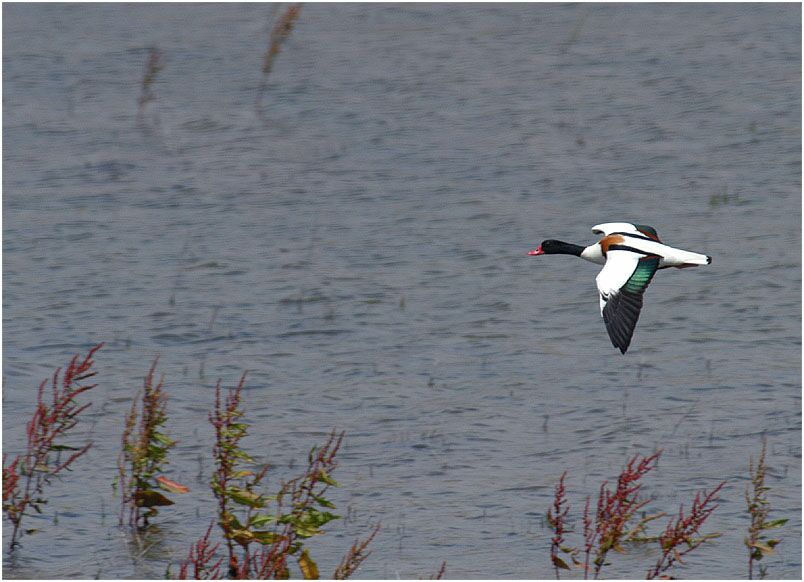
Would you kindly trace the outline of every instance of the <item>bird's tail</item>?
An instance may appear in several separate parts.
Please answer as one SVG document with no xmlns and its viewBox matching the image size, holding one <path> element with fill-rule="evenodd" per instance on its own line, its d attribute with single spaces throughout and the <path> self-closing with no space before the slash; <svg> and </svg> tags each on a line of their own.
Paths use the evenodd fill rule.
<svg viewBox="0 0 804 582">
<path fill-rule="evenodd" d="M 674 257 L 679 263 L 678 268 L 690 267 L 694 266 L 711 264 L 712 260 L 711 256 L 701 254 L 688 251 L 677 250 Z"/>
</svg>

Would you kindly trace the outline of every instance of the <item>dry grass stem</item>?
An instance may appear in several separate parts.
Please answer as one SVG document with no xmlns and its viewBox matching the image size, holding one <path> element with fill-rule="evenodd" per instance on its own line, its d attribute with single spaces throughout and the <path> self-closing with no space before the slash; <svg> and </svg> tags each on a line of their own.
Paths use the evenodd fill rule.
<svg viewBox="0 0 804 582">
<path fill-rule="evenodd" d="M 262 71 L 262 76 L 258 91 L 256 102 L 257 111 L 261 112 L 262 101 L 265 90 L 267 86 L 268 78 L 272 70 L 275 59 L 280 52 L 283 44 L 290 35 L 299 16 L 301 11 L 302 3 L 296 3 L 288 6 L 273 26 L 270 34 L 268 46 L 263 58 Z"/>
<path fill-rule="evenodd" d="M 158 74 L 164 67 L 164 60 L 161 51 L 156 47 L 150 47 L 141 84 L 141 92 L 138 101 L 138 108 L 139 114 L 141 117 L 147 104 L 155 99 L 152 87 Z"/>
</svg>

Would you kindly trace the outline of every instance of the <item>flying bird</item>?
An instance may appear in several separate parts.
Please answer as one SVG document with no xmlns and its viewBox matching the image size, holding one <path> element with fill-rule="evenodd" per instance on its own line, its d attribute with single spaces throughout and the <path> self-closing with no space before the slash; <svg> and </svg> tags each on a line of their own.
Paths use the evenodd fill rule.
<svg viewBox="0 0 804 582">
<path fill-rule="evenodd" d="M 650 226 L 620 222 L 598 224 L 591 231 L 604 237 L 596 243 L 585 247 L 557 240 L 544 240 L 537 249 L 527 252 L 532 256 L 548 254 L 567 254 L 580 257 L 591 262 L 605 265 L 596 278 L 600 302 L 600 309 L 612 344 L 624 354 L 628 349 L 643 303 L 643 294 L 658 269 L 673 267 L 682 268 L 711 264 L 712 260 L 710 256 L 671 247 L 661 242 L 655 229 Z"/>
</svg>

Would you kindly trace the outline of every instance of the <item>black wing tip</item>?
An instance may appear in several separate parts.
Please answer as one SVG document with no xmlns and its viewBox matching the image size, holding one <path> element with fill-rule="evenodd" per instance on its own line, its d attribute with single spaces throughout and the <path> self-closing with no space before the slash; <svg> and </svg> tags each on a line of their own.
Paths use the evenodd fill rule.
<svg viewBox="0 0 804 582">
<path fill-rule="evenodd" d="M 707 264 L 711 264 L 712 262 L 712 258 L 711 256 L 707 256 Z"/>
<path fill-rule="evenodd" d="M 613 346 L 620 350 L 621 354 L 625 354 L 628 349 L 630 345 L 630 337 L 625 341 L 619 341 L 610 334 L 610 338 Z"/>
<path fill-rule="evenodd" d="M 603 311 L 603 319 L 612 344 L 624 355 L 629 348 L 642 306 L 643 291 L 634 293 L 623 290 L 621 292 L 610 298 Z"/>
<path fill-rule="evenodd" d="M 621 354 L 625 354 L 629 347 L 630 343 L 631 337 L 627 335 L 625 336 L 620 335 L 619 330 L 615 331 L 607 328 L 612 344 L 615 348 L 619 349 Z"/>
</svg>

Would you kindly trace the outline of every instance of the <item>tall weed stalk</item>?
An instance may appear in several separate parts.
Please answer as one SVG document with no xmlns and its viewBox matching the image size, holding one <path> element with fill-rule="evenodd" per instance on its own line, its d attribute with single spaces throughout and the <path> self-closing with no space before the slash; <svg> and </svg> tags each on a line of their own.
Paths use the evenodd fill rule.
<svg viewBox="0 0 804 582">
<path fill-rule="evenodd" d="M 566 524 L 566 518 L 569 511 L 569 506 L 566 499 L 565 479 L 568 471 L 564 471 L 561 476 L 558 483 L 555 488 L 553 506 L 547 511 L 547 520 L 554 532 L 551 542 L 551 551 L 550 556 L 555 572 L 556 579 L 560 579 L 560 574 L 559 569 L 570 570 L 570 566 L 559 556 L 559 552 L 566 552 L 570 557 L 574 559 L 576 553 L 573 549 L 566 546 L 566 541 L 564 536 Z"/>
<path fill-rule="evenodd" d="M 256 101 L 256 110 L 260 115 L 262 112 L 262 103 L 264 93 L 267 87 L 268 79 L 273 67 L 274 60 L 280 52 L 282 45 L 290 35 L 301 11 L 302 3 L 296 3 L 288 6 L 278 19 L 272 28 L 267 49 L 263 58 L 262 71 L 262 76 L 258 90 Z"/>
<path fill-rule="evenodd" d="M 682 558 L 705 543 L 720 536 L 720 533 L 701 534 L 700 530 L 707 519 L 718 506 L 716 502 L 720 491 L 725 484 L 725 480 L 709 492 L 704 491 L 696 493 L 690 511 L 685 515 L 683 505 L 679 509 L 678 515 L 670 520 L 664 531 L 658 538 L 661 553 L 654 567 L 648 571 L 646 579 L 655 579 L 660 577 L 676 563 L 684 564 Z"/>
<path fill-rule="evenodd" d="M 60 378 L 60 368 L 55 371 L 50 382 L 50 394 L 46 397 L 45 388 L 49 381 L 43 381 L 38 388 L 36 408 L 26 427 L 27 444 L 25 454 L 15 457 L 7 466 L 3 458 L 3 510 L 13 526 L 10 544 L 12 551 L 19 543 L 23 519 L 32 510 L 40 514 L 47 500 L 44 494 L 45 487 L 59 474 L 70 469 L 74 462 L 89 450 L 91 442 L 76 446 L 64 442 L 70 432 L 78 423 L 79 415 L 89 407 L 91 403 L 80 404 L 75 400 L 79 395 L 92 389 L 97 384 L 81 384 L 96 374 L 92 367 L 94 363 L 93 356 L 104 344 L 99 344 L 89 350 L 83 360 L 78 354 L 73 357 Z M 32 533 L 36 530 L 29 530 L 25 533 Z"/>
<path fill-rule="evenodd" d="M 223 568 L 229 578 L 244 579 L 288 578 L 291 574 L 291 561 L 295 561 L 299 574 L 306 579 L 319 579 L 319 569 L 305 544 L 308 539 L 324 533 L 323 526 L 340 517 L 328 510 L 336 507 L 326 496 L 329 488 L 339 486 L 332 475 L 337 465 L 336 456 L 343 441 L 344 433 L 331 432 L 322 446 L 310 450 L 305 471 L 299 476 L 282 483 L 277 494 L 269 496 L 262 491 L 262 483 L 268 471 L 268 465 L 260 466 L 242 447 L 241 442 L 248 434 L 249 426 L 243 419 L 242 393 L 245 381 L 245 373 L 236 386 L 224 394 L 220 381 L 216 384 L 214 409 L 209 415 L 215 434 L 213 453 L 215 468 L 211 481 L 211 488 L 217 502 L 218 525 L 223 537 L 223 556 L 218 556 L 219 544 L 211 544 L 209 531 L 191 547 L 188 557 L 179 572 L 179 578 L 212 578 L 220 575 Z M 352 575 L 369 555 L 367 548 L 380 529 L 377 525 L 367 538 L 354 542 L 331 577 L 344 580 Z"/>
<path fill-rule="evenodd" d="M 179 572 L 178 579 L 193 579 L 197 580 L 208 579 L 221 579 L 221 569 L 223 561 L 223 557 L 218 557 L 217 553 L 220 543 L 212 544 L 210 541 L 210 535 L 215 522 L 211 522 L 204 535 L 199 540 L 192 544 L 186 560 L 181 564 Z"/>
<path fill-rule="evenodd" d="M 631 523 L 635 515 L 647 504 L 649 500 L 639 500 L 639 494 L 641 487 L 640 479 L 657 466 L 661 451 L 641 459 L 636 455 L 630 459 L 618 477 L 615 489 L 611 491 L 605 481 L 601 484 L 594 516 L 589 516 L 589 500 L 587 499 L 584 515 L 584 573 L 587 578 L 590 568 L 590 557 L 594 554 L 592 574 L 597 579 L 603 566 L 607 564 L 607 554 L 612 550 L 623 552 L 622 543 L 633 538 L 644 530 L 644 520 L 639 520 L 635 526 L 631 527 Z"/>
<path fill-rule="evenodd" d="M 647 515 L 642 511 L 650 500 L 641 498 L 641 479 L 657 466 L 661 451 L 648 456 L 636 455 L 629 460 L 618 476 L 616 486 L 611 489 L 605 480 L 600 487 L 594 510 L 591 497 L 587 496 L 582 516 L 582 546 L 576 547 L 568 545 L 565 535 L 570 529 L 567 524 L 569 506 L 566 498 L 565 473 L 561 476 L 554 492 L 553 504 L 547 513 L 547 520 L 554 533 L 551 543 L 550 555 L 556 578 L 560 578 L 560 570 L 583 569 L 584 579 L 599 577 L 604 566 L 609 565 L 608 556 L 611 551 L 623 553 L 627 543 L 659 542 L 661 553 L 656 565 L 648 573 L 648 577 L 655 577 L 664 573 L 684 556 L 719 534 L 699 534 L 701 527 L 717 506 L 715 502 L 723 482 L 710 493 L 697 493 L 689 514 L 685 514 L 682 506 L 677 517 L 671 520 L 663 533 L 657 536 L 646 536 L 647 525 L 666 514 L 662 513 Z"/>
<path fill-rule="evenodd" d="M 146 527 L 150 519 L 159 513 L 157 507 L 173 505 L 173 501 L 162 492 L 185 493 L 189 491 L 187 487 L 169 479 L 161 474 L 167 462 L 168 452 L 176 443 L 164 433 L 163 428 L 167 421 L 167 395 L 163 388 L 163 377 L 155 383 L 154 376 L 158 360 L 156 357 L 144 380 L 143 389 L 134 400 L 125 420 L 121 450 L 118 460 L 118 474 L 115 484 L 121 490 L 121 505 L 118 523 L 138 527 Z"/>
<path fill-rule="evenodd" d="M 746 487 L 745 496 L 748 511 L 751 521 L 745 543 L 749 553 L 748 570 L 748 578 L 753 580 L 754 572 L 754 562 L 758 563 L 763 557 L 773 554 L 780 540 L 768 538 L 764 532 L 781 527 L 787 523 L 788 519 L 767 520 L 770 510 L 770 504 L 766 496 L 770 488 L 765 485 L 766 468 L 766 456 L 767 442 L 763 439 L 760 453 L 755 466 L 753 458 L 749 458 L 749 474 L 752 482 Z M 758 564 L 759 578 L 764 578 L 767 574 L 765 566 Z"/>
<path fill-rule="evenodd" d="M 141 83 L 141 91 L 138 100 L 138 116 L 142 119 L 147 104 L 156 99 L 153 90 L 153 86 L 157 76 L 164 67 L 164 58 L 161 51 L 156 47 L 150 47 L 148 50 L 148 58 L 146 62 Z"/>
<path fill-rule="evenodd" d="M 358 539 L 354 543 L 344 556 L 341 562 L 334 572 L 333 579 L 338 580 L 345 580 L 351 577 L 368 557 L 371 552 L 367 550 L 368 547 L 374 539 L 380 529 L 380 524 L 377 524 L 366 538 L 362 540 Z"/>
</svg>

